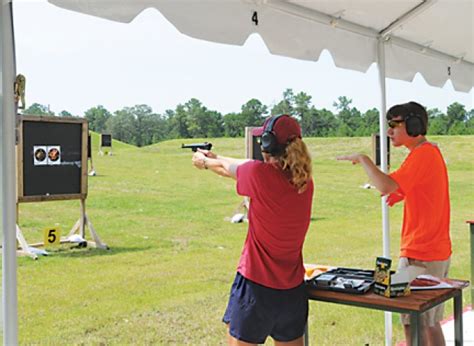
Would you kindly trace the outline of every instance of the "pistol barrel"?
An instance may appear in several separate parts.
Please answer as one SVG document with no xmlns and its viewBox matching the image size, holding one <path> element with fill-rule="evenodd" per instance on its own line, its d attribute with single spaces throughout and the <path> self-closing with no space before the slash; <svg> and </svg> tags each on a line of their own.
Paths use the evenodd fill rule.
<svg viewBox="0 0 474 346">
<path fill-rule="evenodd" d="M 198 148 L 199 149 L 207 150 L 211 150 L 212 146 L 212 143 L 206 142 L 202 143 L 186 144 L 182 144 L 181 148 L 188 148 L 192 149 L 193 152 L 196 152 Z"/>
</svg>

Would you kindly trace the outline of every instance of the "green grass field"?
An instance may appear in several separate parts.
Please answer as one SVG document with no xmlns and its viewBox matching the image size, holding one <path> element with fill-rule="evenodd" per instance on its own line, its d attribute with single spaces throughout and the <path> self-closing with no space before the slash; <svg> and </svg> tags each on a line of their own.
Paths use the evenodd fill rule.
<svg viewBox="0 0 474 346">
<path fill-rule="evenodd" d="M 18 259 L 19 338 L 20 344 L 35 345 L 210 344 L 225 344 L 225 330 L 221 320 L 227 302 L 230 286 L 246 234 L 247 224 L 232 224 L 225 219 L 232 216 L 242 200 L 235 192 L 234 182 L 194 168 L 191 164 L 191 151 L 180 150 L 181 140 L 173 140 L 140 149 L 117 142 L 113 144 L 113 156 L 97 156 L 98 147 L 93 150 L 95 168 L 99 176 L 90 177 L 87 212 L 101 239 L 111 247 L 109 251 L 94 249 L 69 249 L 68 245 L 36 261 L 24 257 Z M 371 138 L 311 138 L 306 140 L 312 153 L 316 186 L 311 224 L 304 248 L 304 262 L 373 269 L 376 257 L 382 254 L 381 204 L 378 192 L 359 187 L 368 182 L 361 167 L 334 160 L 337 155 L 357 151 L 371 154 Z M 450 277 L 469 280 L 470 270 L 469 230 L 465 221 L 473 218 L 474 186 L 474 164 L 473 136 L 432 137 L 440 146 L 447 162 L 450 178 L 452 215 L 451 228 L 454 252 Z M 311 343 L 319 345 L 382 345 L 384 341 L 383 312 L 312 302 L 310 306 L 309 329 Z M 79 201 L 21 203 L 19 222 L 28 243 L 42 241 L 42 229 L 57 225 L 67 234 L 80 215 Z M 244 153 L 244 139 L 211 139 L 216 152 L 229 156 L 243 157 Z M 402 205 L 390 209 L 392 257 L 397 261 L 402 211 Z M 392 167 L 397 168 L 407 153 L 404 149 L 392 150 Z M 397 314 L 394 318 L 394 342 L 403 340 Z M 463 306 L 469 305 L 470 297 L 466 289 Z M 447 304 L 446 315 L 451 315 L 452 306 Z M 95 134 L 93 144 L 99 143 Z"/>
</svg>

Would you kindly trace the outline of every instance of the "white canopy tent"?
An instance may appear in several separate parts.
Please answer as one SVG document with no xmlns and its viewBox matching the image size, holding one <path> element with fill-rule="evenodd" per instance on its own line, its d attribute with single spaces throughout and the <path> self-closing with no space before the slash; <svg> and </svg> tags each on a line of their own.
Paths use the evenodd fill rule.
<svg viewBox="0 0 474 346">
<path fill-rule="evenodd" d="M 261 36 L 271 53 L 306 60 L 317 60 L 324 48 L 331 53 L 336 66 L 365 72 L 373 62 L 377 62 L 380 82 L 380 121 L 382 170 L 387 171 L 386 153 L 387 149 L 385 113 L 386 108 L 385 77 L 411 81 L 418 71 L 431 86 L 442 87 L 449 78 L 455 90 L 469 92 L 474 84 L 474 0 L 368 0 L 362 1 L 340 0 L 336 1 L 326 0 L 207 0 L 203 1 L 177 0 L 48 0 L 53 4 L 71 10 L 126 23 L 131 22 L 139 13 L 150 7 L 157 8 L 181 33 L 200 39 L 229 44 L 243 45 L 250 34 L 257 33 Z M 4 325 L 4 344 L 17 344 L 17 328 L 15 207 L 15 190 L 14 138 L 15 112 L 13 103 L 14 57 L 14 45 L 11 14 L 11 0 L 3 0 L 1 12 L 2 85 L 1 150 L 1 191 L 3 246 L 3 297 Z M 383 255 L 390 257 L 388 210 L 382 198 Z M 386 330 L 391 331 L 391 319 L 386 317 Z M 391 333 L 387 332 L 386 343 L 390 343 Z"/>
</svg>

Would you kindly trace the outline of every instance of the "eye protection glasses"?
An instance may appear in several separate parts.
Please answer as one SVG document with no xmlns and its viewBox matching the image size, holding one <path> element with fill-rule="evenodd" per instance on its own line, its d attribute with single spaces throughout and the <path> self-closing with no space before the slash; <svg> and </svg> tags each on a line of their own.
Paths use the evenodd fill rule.
<svg viewBox="0 0 474 346">
<path fill-rule="evenodd" d="M 389 127 L 393 129 L 397 127 L 401 126 L 402 123 L 404 123 L 404 120 L 389 120 L 387 123 Z"/>
</svg>

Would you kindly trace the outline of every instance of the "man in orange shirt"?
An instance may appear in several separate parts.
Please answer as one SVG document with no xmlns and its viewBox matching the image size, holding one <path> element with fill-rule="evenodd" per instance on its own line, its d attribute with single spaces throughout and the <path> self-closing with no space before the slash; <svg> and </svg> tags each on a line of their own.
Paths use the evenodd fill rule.
<svg viewBox="0 0 474 346">
<path fill-rule="evenodd" d="M 387 204 L 391 206 L 404 200 L 403 224 L 401 234 L 401 246 L 399 268 L 414 266 L 421 267 L 424 273 L 443 278 L 447 276 L 450 263 L 451 251 L 451 243 L 449 231 L 450 218 L 449 186 L 446 165 L 438 147 L 426 139 L 428 116 L 424 107 L 414 101 L 394 106 L 386 113 L 389 127 L 387 134 L 395 147 L 405 146 L 410 152 L 399 169 L 388 175 L 379 170 L 367 155 L 355 154 L 338 157 L 339 160 L 346 160 L 361 164 L 374 185 L 383 195 L 388 195 Z M 446 345 L 440 323 L 443 317 L 444 306 L 440 305 L 436 308 L 430 310 L 422 315 L 423 337 L 427 345 Z M 408 344 L 410 340 L 409 316 L 402 315 L 402 322 L 405 328 L 405 333 Z"/>
</svg>

